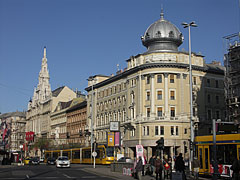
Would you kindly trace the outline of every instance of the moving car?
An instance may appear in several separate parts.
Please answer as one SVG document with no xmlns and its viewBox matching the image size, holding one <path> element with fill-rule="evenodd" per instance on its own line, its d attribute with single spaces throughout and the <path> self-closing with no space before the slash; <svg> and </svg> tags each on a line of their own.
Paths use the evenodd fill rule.
<svg viewBox="0 0 240 180">
<path fill-rule="evenodd" d="M 59 156 L 56 161 L 56 165 L 57 169 L 59 167 L 70 167 L 70 161 L 67 156 Z"/>
<path fill-rule="evenodd" d="M 56 163 L 56 158 L 52 157 L 49 157 L 47 160 L 47 165 L 55 165 Z"/>
<path fill-rule="evenodd" d="M 40 164 L 40 160 L 39 157 L 35 157 L 31 159 L 31 164 L 36 165 Z"/>
</svg>

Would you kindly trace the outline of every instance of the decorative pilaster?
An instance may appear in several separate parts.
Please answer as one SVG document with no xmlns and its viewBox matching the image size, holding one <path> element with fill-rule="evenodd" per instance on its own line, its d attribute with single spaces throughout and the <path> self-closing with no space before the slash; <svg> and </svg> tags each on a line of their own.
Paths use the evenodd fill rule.
<svg viewBox="0 0 240 180">
<path fill-rule="evenodd" d="M 168 73 L 164 73 L 164 99 L 165 103 L 164 101 L 165 107 L 165 117 L 169 117 L 169 113 L 168 100 L 169 99 L 168 92 Z"/>
<path fill-rule="evenodd" d="M 155 88 L 154 83 L 155 85 L 154 81 L 155 77 L 154 79 L 155 75 L 153 74 L 149 75 L 151 76 L 151 87 L 150 91 L 151 95 L 150 93 L 151 101 L 151 116 L 154 117 L 155 115 Z"/>
</svg>

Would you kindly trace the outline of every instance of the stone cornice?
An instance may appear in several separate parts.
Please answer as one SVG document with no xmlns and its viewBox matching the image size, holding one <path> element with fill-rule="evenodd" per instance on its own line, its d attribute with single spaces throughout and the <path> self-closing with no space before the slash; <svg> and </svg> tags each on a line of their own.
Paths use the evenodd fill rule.
<svg viewBox="0 0 240 180">
<path fill-rule="evenodd" d="M 126 77 L 139 71 L 147 69 L 158 68 L 175 68 L 186 69 L 190 66 L 188 64 L 178 63 L 148 63 L 146 64 L 140 65 L 125 71 L 119 74 L 101 82 L 93 86 L 93 89 L 99 88 L 103 86 L 111 83 Z M 209 66 L 205 65 L 204 67 L 192 65 L 192 69 L 198 71 L 202 71 L 202 72 L 215 74 L 224 75 L 224 70 L 220 69 L 221 68 L 216 68 Z M 84 89 L 87 91 L 91 91 L 91 86 L 88 87 Z"/>
</svg>

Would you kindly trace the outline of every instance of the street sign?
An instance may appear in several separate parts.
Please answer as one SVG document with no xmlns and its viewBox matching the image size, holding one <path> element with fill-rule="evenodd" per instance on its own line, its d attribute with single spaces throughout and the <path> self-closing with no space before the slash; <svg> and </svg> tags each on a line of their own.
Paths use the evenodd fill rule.
<svg viewBox="0 0 240 180">
<path fill-rule="evenodd" d="M 92 152 L 92 156 L 95 157 L 97 156 L 97 152 Z"/>
</svg>

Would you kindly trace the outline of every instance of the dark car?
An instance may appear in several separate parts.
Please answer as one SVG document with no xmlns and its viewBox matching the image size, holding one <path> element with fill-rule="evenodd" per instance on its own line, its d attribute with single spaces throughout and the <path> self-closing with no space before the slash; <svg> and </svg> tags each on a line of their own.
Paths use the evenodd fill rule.
<svg viewBox="0 0 240 180">
<path fill-rule="evenodd" d="M 47 164 L 50 165 L 55 165 L 56 161 L 56 158 L 52 157 L 51 157 L 47 159 Z"/>
<path fill-rule="evenodd" d="M 35 157 L 33 158 L 32 158 L 30 162 L 32 163 L 30 164 L 36 165 L 40 164 L 40 158 L 39 157 Z"/>
<path fill-rule="evenodd" d="M 117 162 L 122 162 L 133 163 L 133 160 L 129 157 L 121 157 L 120 160 L 119 158 Z"/>
</svg>

